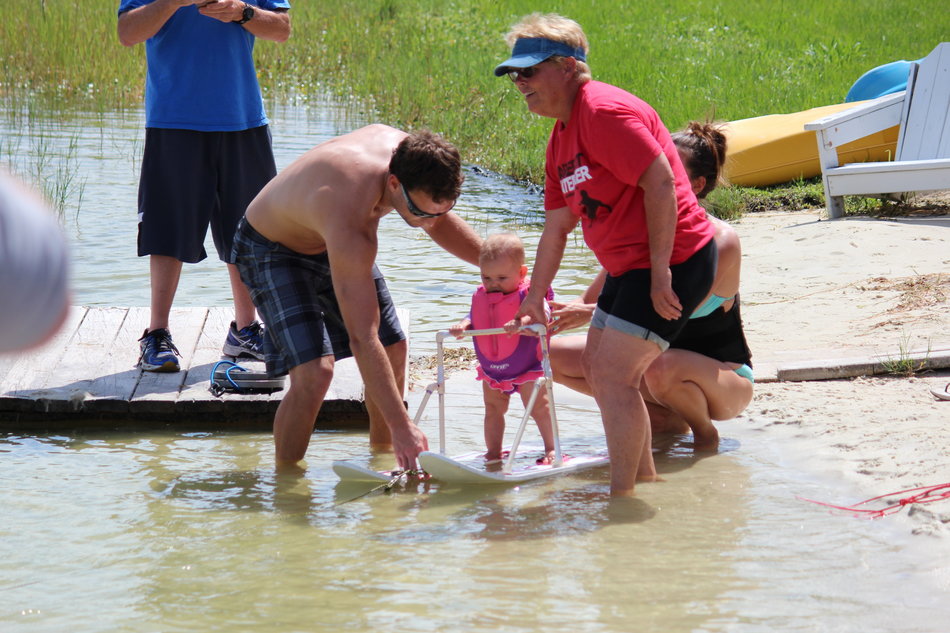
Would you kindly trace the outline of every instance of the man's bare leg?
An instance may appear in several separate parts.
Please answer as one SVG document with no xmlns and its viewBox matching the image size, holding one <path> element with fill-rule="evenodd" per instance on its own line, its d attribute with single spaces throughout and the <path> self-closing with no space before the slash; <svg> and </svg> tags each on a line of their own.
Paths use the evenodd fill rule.
<svg viewBox="0 0 950 633">
<path fill-rule="evenodd" d="M 182 262 L 171 256 L 150 255 L 150 292 L 151 298 L 149 331 L 169 327 L 169 314 L 176 294 L 182 268 Z"/>
<path fill-rule="evenodd" d="M 274 436 L 277 465 L 294 464 L 304 458 L 313 431 L 316 418 L 328 390 L 333 374 L 334 356 L 325 356 L 290 369 L 290 385 L 277 410 L 274 423 Z"/>
<path fill-rule="evenodd" d="M 256 309 L 251 299 L 249 291 L 241 279 L 237 267 L 231 263 L 227 265 L 234 303 L 236 328 L 239 330 L 251 324 L 256 319 Z"/>
</svg>

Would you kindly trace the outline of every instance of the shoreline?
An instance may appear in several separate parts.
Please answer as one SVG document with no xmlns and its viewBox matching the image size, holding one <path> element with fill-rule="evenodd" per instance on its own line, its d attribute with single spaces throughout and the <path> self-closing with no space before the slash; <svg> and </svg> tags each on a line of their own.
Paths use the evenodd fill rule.
<svg viewBox="0 0 950 633">
<path fill-rule="evenodd" d="M 764 432 L 785 444 L 803 468 L 859 490 L 862 497 L 848 501 L 829 489 L 828 502 L 846 505 L 907 489 L 950 482 L 950 448 L 944 440 L 950 416 L 950 401 L 940 401 L 929 392 L 933 388 L 942 389 L 950 380 L 950 369 L 923 371 L 911 354 L 918 351 L 931 360 L 950 357 L 950 216 L 939 215 L 878 219 L 857 216 L 825 221 L 824 210 L 748 214 L 734 224 L 743 246 L 741 294 L 744 324 L 757 376 L 777 378 L 783 366 L 818 369 L 845 359 L 877 358 L 888 361 L 892 370 L 908 374 L 819 380 L 758 382 L 751 405 L 734 420 L 718 424 L 728 432 L 729 425 L 742 424 Z M 903 512 L 915 534 L 950 536 L 950 501 L 914 506 Z"/>
</svg>

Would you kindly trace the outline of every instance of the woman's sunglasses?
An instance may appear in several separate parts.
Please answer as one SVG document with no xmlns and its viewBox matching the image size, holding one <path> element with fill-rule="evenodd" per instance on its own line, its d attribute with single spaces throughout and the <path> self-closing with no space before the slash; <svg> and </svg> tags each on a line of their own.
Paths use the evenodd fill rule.
<svg viewBox="0 0 950 633">
<path fill-rule="evenodd" d="M 540 64 L 526 68 L 520 69 L 510 69 L 507 74 L 513 82 L 522 79 L 529 79 L 535 75 L 539 70 Z"/>
<path fill-rule="evenodd" d="M 436 218 L 446 214 L 454 207 L 454 202 L 450 209 L 441 213 L 433 214 L 420 209 L 411 199 L 404 185 L 401 185 L 402 191 L 407 203 L 407 207 L 410 213 L 418 217 L 425 218 Z"/>
</svg>

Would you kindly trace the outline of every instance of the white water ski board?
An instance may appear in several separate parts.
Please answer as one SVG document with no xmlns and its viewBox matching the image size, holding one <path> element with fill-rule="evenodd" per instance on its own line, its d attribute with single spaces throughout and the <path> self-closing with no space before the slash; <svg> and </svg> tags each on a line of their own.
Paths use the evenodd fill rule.
<svg viewBox="0 0 950 633">
<path fill-rule="evenodd" d="M 419 454 L 419 462 L 425 472 L 434 479 L 453 484 L 512 484 L 572 473 L 595 467 L 607 465 L 609 461 L 607 454 L 575 456 L 565 456 L 561 466 L 535 464 L 533 457 L 528 463 L 516 461 L 510 473 L 504 473 L 498 464 L 497 470 L 487 470 L 481 452 L 472 453 L 451 458 L 441 454 L 427 451 Z"/>
<path fill-rule="evenodd" d="M 346 461 L 333 461 L 332 468 L 335 474 L 344 482 L 354 482 L 381 483 L 391 481 L 394 475 L 389 471 L 375 471 L 355 463 Z"/>
<path fill-rule="evenodd" d="M 506 474 L 501 469 L 501 464 L 495 464 L 495 470 L 488 470 L 484 463 L 483 452 L 473 452 L 451 458 L 435 452 L 422 452 L 419 457 L 420 464 L 425 472 L 431 477 L 447 483 L 458 484 L 494 484 L 517 483 L 567 474 L 590 468 L 607 465 L 610 461 L 605 453 L 579 456 L 565 456 L 561 467 L 535 464 L 533 457 L 529 459 L 516 461 L 511 473 Z M 343 482 L 382 483 L 391 481 L 394 475 L 391 471 L 376 471 L 356 463 L 345 461 L 333 461 L 332 470 Z"/>
</svg>

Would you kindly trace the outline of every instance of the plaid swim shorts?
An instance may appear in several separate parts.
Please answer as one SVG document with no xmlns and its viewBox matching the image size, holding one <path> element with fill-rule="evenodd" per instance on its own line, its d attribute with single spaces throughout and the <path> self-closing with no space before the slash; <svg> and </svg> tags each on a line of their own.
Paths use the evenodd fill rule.
<svg viewBox="0 0 950 633">
<path fill-rule="evenodd" d="M 272 376 L 282 376 L 298 365 L 332 354 L 338 360 L 352 356 L 347 333 L 333 287 L 327 253 L 303 255 L 265 238 L 242 219 L 235 234 L 232 257 L 265 325 L 264 349 L 267 372 Z M 374 264 L 373 273 L 380 313 L 379 339 L 384 347 L 406 339 L 385 281 L 379 269 Z"/>
</svg>

